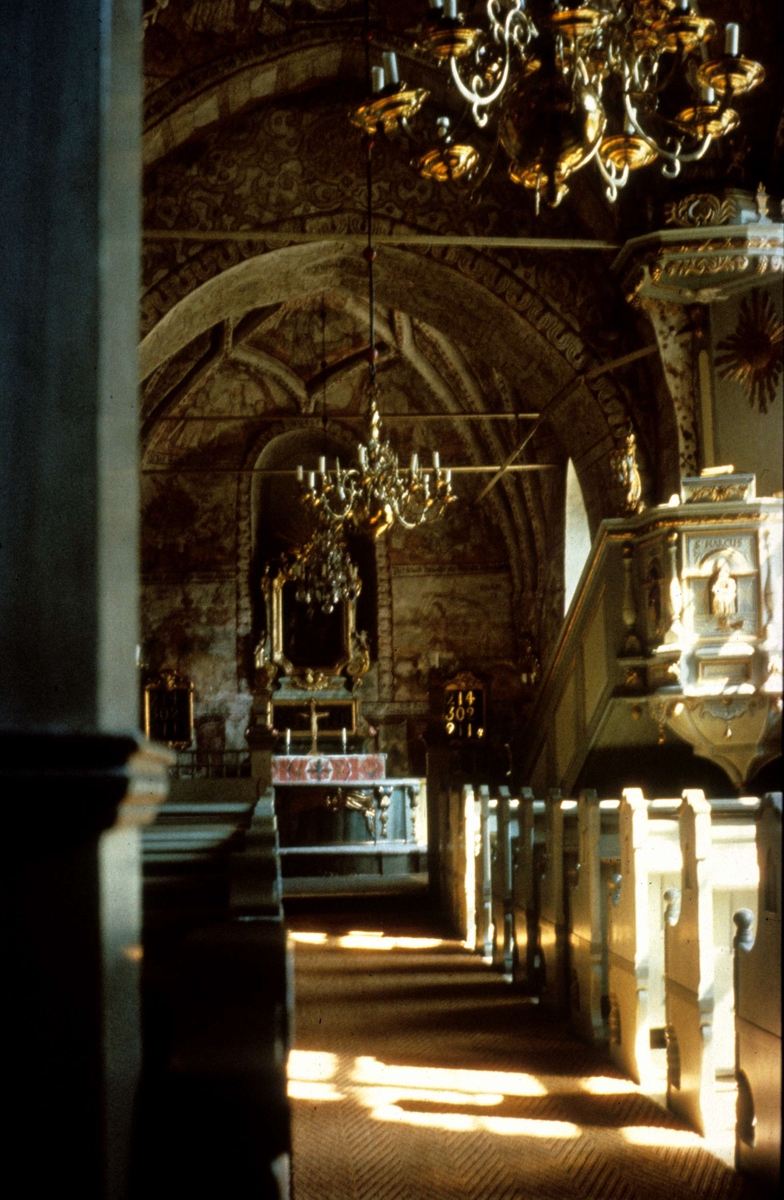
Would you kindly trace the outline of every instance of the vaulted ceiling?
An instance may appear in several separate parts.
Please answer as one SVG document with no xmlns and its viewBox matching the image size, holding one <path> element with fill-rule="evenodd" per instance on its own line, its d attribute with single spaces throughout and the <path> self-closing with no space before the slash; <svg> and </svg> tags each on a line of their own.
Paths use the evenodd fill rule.
<svg viewBox="0 0 784 1200">
<path fill-rule="evenodd" d="M 366 264 L 360 253 L 365 223 L 365 159 L 358 131 L 347 120 L 348 109 L 364 92 L 363 4 L 342 0 L 145 0 L 144 258 L 141 333 L 143 467 L 148 525 L 144 552 L 151 571 L 176 560 L 170 516 L 166 544 L 155 532 L 158 509 L 179 515 L 183 530 L 202 530 L 188 553 L 199 568 L 238 556 L 254 495 L 253 472 L 278 438 L 280 462 L 316 456 L 315 430 L 350 457 L 367 403 L 365 350 L 370 335 Z M 534 414 L 576 376 L 653 341 L 649 325 L 626 305 L 610 268 L 612 251 L 576 249 L 548 251 L 452 244 L 455 237 L 529 236 L 613 242 L 655 211 L 660 185 L 654 175 L 614 212 L 587 170 L 568 203 L 535 217 L 530 199 L 510 182 L 500 161 L 479 192 L 423 180 L 410 167 L 411 148 L 403 138 L 381 138 L 373 151 L 373 229 L 401 240 L 380 246 L 376 268 L 376 308 L 381 406 L 394 445 L 426 456 L 436 447 L 454 465 L 481 467 L 505 462 L 530 425 L 529 419 L 467 420 L 480 414 Z M 555 636 L 561 612 L 564 477 L 567 458 L 575 461 L 592 525 L 616 511 L 608 454 L 631 425 L 638 435 L 649 497 L 658 500 L 672 491 L 672 412 L 657 359 L 574 387 L 527 446 L 520 460 L 537 469 L 507 475 L 476 510 L 471 504 L 489 476 L 463 475 L 456 488 L 467 502 L 466 517 L 451 517 L 465 550 L 473 520 L 489 563 L 503 558 L 509 567 L 519 629 L 534 629 L 545 644 Z M 395 48 L 406 79 L 429 87 L 437 107 L 456 113 L 455 96 L 408 36 L 425 9 L 417 0 L 371 4 L 375 53 Z M 770 22 L 767 6 L 739 0 L 743 15 Z M 405 244 L 411 234 L 433 236 L 432 244 Z M 432 554 L 451 555 L 446 532 Z"/>
</svg>

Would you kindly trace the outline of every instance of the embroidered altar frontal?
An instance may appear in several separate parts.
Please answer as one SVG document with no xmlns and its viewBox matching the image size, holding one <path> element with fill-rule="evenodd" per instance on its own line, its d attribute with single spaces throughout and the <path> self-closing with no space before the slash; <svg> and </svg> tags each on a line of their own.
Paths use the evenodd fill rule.
<svg viewBox="0 0 784 1200">
<path fill-rule="evenodd" d="M 386 755 L 381 754 L 343 755 L 275 755 L 272 759 L 272 784 L 355 782 L 383 780 L 386 773 Z"/>
</svg>

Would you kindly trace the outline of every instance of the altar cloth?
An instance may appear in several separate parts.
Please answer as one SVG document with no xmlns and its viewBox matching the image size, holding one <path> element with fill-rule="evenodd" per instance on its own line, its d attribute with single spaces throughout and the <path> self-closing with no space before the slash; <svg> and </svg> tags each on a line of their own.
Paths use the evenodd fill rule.
<svg viewBox="0 0 784 1200">
<path fill-rule="evenodd" d="M 373 754 L 317 755 L 273 755 L 272 760 L 272 784 L 321 783 L 340 783 L 369 782 L 383 780 L 386 773 L 386 754 Z"/>
</svg>

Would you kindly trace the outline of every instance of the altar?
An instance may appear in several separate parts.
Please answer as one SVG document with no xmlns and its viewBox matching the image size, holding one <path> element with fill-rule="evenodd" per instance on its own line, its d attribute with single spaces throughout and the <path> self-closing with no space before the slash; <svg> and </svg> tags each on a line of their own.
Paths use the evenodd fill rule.
<svg viewBox="0 0 784 1200">
<path fill-rule="evenodd" d="M 302 755 L 272 755 L 272 773 L 283 865 L 284 893 L 299 890 L 291 881 L 307 879 L 346 877 L 406 875 L 421 872 L 427 852 L 424 812 L 420 808 L 425 791 L 423 779 L 387 777 L 385 754 L 310 754 Z"/>
<path fill-rule="evenodd" d="M 263 580 L 267 614 L 266 633 L 257 648 L 254 711 L 248 742 L 268 748 L 269 784 L 274 791 L 282 867 L 284 895 L 373 890 L 381 885 L 402 888 L 416 880 L 422 887 L 427 867 L 426 782 L 423 778 L 388 775 L 387 755 L 377 749 L 375 729 L 360 714 L 360 691 L 370 660 L 367 635 L 357 632 L 355 603 L 339 605 L 339 620 L 330 617 L 328 633 L 341 632 L 332 652 L 314 656 L 313 646 L 319 642 L 313 629 L 307 629 L 307 637 L 288 634 L 292 626 L 318 622 L 318 613 L 307 615 L 294 599 L 284 571 Z M 305 647 L 300 657 L 296 646 Z"/>
</svg>

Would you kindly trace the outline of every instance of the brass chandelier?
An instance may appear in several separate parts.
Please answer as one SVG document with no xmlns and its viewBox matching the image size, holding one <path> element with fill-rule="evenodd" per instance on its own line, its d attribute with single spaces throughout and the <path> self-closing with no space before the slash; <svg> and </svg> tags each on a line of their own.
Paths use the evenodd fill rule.
<svg viewBox="0 0 784 1200">
<path fill-rule="evenodd" d="M 340 522 L 335 520 L 323 510 L 319 512 L 315 531 L 307 543 L 291 562 L 286 564 L 287 572 L 295 584 L 295 597 L 298 602 L 313 607 L 317 606 L 328 616 L 341 602 L 357 600 L 361 590 L 361 581 L 358 569 L 351 559 Z"/>
<path fill-rule="evenodd" d="M 358 466 L 344 469 L 336 458 L 334 470 L 328 470 L 326 455 L 319 459 L 318 471 L 305 472 L 302 466 L 297 467 L 297 477 L 303 487 L 305 500 L 323 520 L 340 524 L 346 523 L 356 533 L 379 537 L 397 520 L 407 530 L 440 518 L 455 497 L 452 491 L 451 469 L 441 467 L 439 453 L 434 451 L 432 468 L 421 467 L 417 453 L 412 454 L 409 468 L 400 468 L 397 456 L 388 441 L 382 440 L 379 414 L 374 384 L 371 384 L 369 439 L 358 447 Z"/>
<path fill-rule="evenodd" d="M 375 320 L 375 283 L 374 266 L 377 255 L 372 238 L 372 154 L 375 136 L 370 132 L 365 136 L 367 244 L 363 252 L 368 272 L 369 344 L 367 355 L 369 367 L 369 436 L 357 449 L 358 465 L 343 469 L 338 458 L 333 469 L 328 467 L 326 453 L 319 458 L 318 470 L 305 472 L 303 465 L 297 466 L 297 476 L 306 503 L 312 507 L 319 520 L 340 528 L 348 527 L 357 534 L 381 537 L 396 521 L 408 530 L 439 519 L 454 500 L 451 469 L 441 466 L 439 452 L 433 452 L 432 467 L 421 466 L 417 453 L 411 453 L 409 468 L 401 468 L 396 452 L 382 436 L 377 394 L 376 364 L 378 359 Z M 369 44 L 366 40 L 366 62 L 368 79 L 378 83 L 380 68 L 371 68 Z M 323 419 L 326 431 L 326 395 L 325 391 Z"/>
<path fill-rule="evenodd" d="M 659 160 L 664 177 L 676 179 L 683 165 L 701 159 L 712 142 L 736 128 L 740 120 L 733 103 L 764 80 L 764 67 L 739 53 L 739 25 L 725 25 L 722 54 L 716 53 L 719 34 L 713 21 L 694 12 L 690 0 L 595 0 L 581 8 L 551 0 L 487 0 L 485 16 L 476 22 L 460 13 L 457 0 L 429 0 L 429 12 L 417 37 L 418 44 L 440 65 L 448 64 L 452 82 L 468 106 L 478 129 L 496 120 L 496 137 L 510 158 L 510 179 L 534 192 L 537 211 L 542 198 L 555 208 L 568 193 L 570 177 L 593 161 L 605 182 L 607 197 L 614 202 L 634 171 Z M 395 54 L 386 53 L 383 67 L 373 67 L 373 95 L 353 111 L 352 119 L 370 132 L 398 127 L 412 137 L 410 122 L 429 94 L 400 82 Z M 446 117 L 438 120 L 436 145 L 414 161 L 421 173 L 441 181 L 477 175 L 480 154 L 469 144 L 455 143 Z"/>
</svg>

